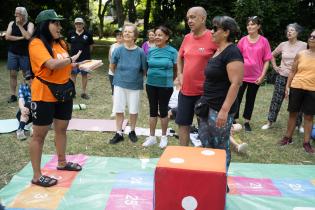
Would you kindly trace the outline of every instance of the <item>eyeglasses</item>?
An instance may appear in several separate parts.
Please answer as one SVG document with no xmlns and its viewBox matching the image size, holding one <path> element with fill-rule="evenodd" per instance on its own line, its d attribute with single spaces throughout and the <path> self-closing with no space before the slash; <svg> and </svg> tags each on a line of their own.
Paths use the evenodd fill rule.
<svg viewBox="0 0 315 210">
<path fill-rule="evenodd" d="M 315 35 L 311 35 L 310 34 L 309 39 L 314 40 L 315 40 Z"/>
</svg>

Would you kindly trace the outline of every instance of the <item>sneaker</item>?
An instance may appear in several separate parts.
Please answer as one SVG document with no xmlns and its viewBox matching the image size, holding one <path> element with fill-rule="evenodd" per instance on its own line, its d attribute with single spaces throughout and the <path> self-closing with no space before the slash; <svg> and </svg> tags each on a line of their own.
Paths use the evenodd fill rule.
<svg viewBox="0 0 315 210">
<path fill-rule="evenodd" d="M 159 147 L 163 149 L 164 148 L 167 146 L 168 142 L 167 136 L 162 136 L 160 142 Z"/>
<path fill-rule="evenodd" d="M 243 143 L 239 145 L 238 145 L 237 149 L 238 153 L 246 153 L 247 152 L 248 144 L 247 143 Z"/>
<path fill-rule="evenodd" d="M 119 142 L 124 140 L 124 139 L 123 135 L 121 135 L 118 133 L 116 133 L 114 137 L 111 139 L 110 139 L 109 143 L 111 144 L 115 144 L 119 143 Z"/>
<path fill-rule="evenodd" d="M 91 98 L 87 95 L 89 94 L 83 93 L 81 94 L 81 98 L 82 98 L 87 100 Z"/>
<path fill-rule="evenodd" d="M 286 145 L 291 144 L 293 143 L 292 138 L 291 138 L 284 136 L 280 142 L 279 143 L 280 146 L 282 146 Z"/>
<path fill-rule="evenodd" d="M 8 100 L 7 102 L 10 103 L 16 102 L 17 100 L 17 96 L 13 95 L 11 95 Z"/>
<path fill-rule="evenodd" d="M 135 131 L 130 131 L 128 135 L 130 140 L 133 142 L 137 142 L 138 139 L 136 135 Z"/>
<path fill-rule="evenodd" d="M 151 146 L 157 143 L 156 137 L 154 136 L 151 136 L 147 137 L 145 141 L 142 145 L 142 146 L 147 147 Z"/>
<path fill-rule="evenodd" d="M 304 128 L 305 127 L 301 126 L 298 128 L 299 133 L 302 133 L 300 134 L 304 133 Z"/>
<path fill-rule="evenodd" d="M 19 140 L 23 140 L 27 139 L 27 137 L 24 132 L 24 130 L 20 129 L 19 128 L 16 132 L 18 141 Z"/>
<path fill-rule="evenodd" d="M 246 122 L 245 124 L 244 122 L 245 131 L 252 131 L 251 127 L 249 123 L 250 122 Z"/>
<path fill-rule="evenodd" d="M 307 143 L 303 143 L 303 148 L 304 148 L 306 152 L 311 154 L 314 153 L 314 149 L 312 147 L 309 142 Z"/>
<path fill-rule="evenodd" d="M 270 128 L 271 126 L 271 124 L 269 123 L 266 124 L 261 127 L 262 130 L 266 130 Z"/>
</svg>

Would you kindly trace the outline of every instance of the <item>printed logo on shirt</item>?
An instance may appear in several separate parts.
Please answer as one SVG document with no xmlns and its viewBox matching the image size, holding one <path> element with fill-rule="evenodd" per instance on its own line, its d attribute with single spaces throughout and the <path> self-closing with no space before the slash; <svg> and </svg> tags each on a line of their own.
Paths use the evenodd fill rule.
<svg viewBox="0 0 315 210">
<path fill-rule="evenodd" d="M 88 36 L 87 35 L 83 35 L 83 39 L 87 40 L 88 38 Z"/>
<path fill-rule="evenodd" d="M 71 39 L 75 39 L 75 36 L 72 36 Z"/>
<path fill-rule="evenodd" d="M 204 53 L 205 52 L 205 48 L 201 48 L 203 47 L 199 48 L 198 47 L 198 51 L 201 53 Z"/>
</svg>

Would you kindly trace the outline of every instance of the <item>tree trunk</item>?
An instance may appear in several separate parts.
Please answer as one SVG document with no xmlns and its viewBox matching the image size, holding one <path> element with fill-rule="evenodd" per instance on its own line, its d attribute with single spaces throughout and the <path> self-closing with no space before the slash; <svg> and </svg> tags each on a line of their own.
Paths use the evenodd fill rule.
<svg viewBox="0 0 315 210">
<path fill-rule="evenodd" d="M 146 32 L 149 28 L 149 22 L 151 7 L 151 0 L 147 0 L 146 3 L 146 9 L 144 13 L 144 30 L 143 37 L 145 40 L 146 34 Z"/>
<path fill-rule="evenodd" d="M 134 0 L 128 0 L 128 14 L 129 22 L 134 23 L 135 23 L 137 18 L 136 9 L 135 5 Z"/>
<path fill-rule="evenodd" d="M 99 0 L 98 14 L 99 22 L 100 20 L 99 29 L 99 38 L 100 40 L 103 36 L 104 22 L 105 11 L 106 13 L 107 8 L 109 5 L 111 1 L 112 0 L 107 0 L 104 5 L 103 7 L 102 4 L 102 0 Z"/>
<path fill-rule="evenodd" d="M 117 17 L 116 17 L 117 19 L 118 27 L 122 27 L 124 24 L 125 16 L 124 18 L 123 7 L 122 0 L 114 0 L 114 3 L 116 11 Z"/>
</svg>

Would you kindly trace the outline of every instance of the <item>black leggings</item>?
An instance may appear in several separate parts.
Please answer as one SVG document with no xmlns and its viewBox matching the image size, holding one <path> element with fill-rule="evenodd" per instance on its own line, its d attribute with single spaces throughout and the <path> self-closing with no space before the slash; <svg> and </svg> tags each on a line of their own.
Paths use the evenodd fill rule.
<svg viewBox="0 0 315 210">
<path fill-rule="evenodd" d="M 168 104 L 171 96 L 173 92 L 173 87 L 160 87 L 152 86 L 147 84 L 146 86 L 146 90 L 149 102 L 150 110 L 150 117 L 157 117 L 159 112 L 160 117 L 163 118 L 167 117 L 168 113 Z"/>
<path fill-rule="evenodd" d="M 236 119 L 240 118 L 239 117 L 239 113 L 240 105 L 242 101 L 243 96 L 246 89 L 247 89 L 246 94 L 246 98 L 244 111 L 243 116 L 245 119 L 250 120 L 254 109 L 254 106 L 257 93 L 260 86 L 254 83 L 244 82 L 243 80 L 243 83 L 239 90 L 237 100 L 238 98 L 238 107 L 237 112 L 234 117 Z"/>
</svg>

